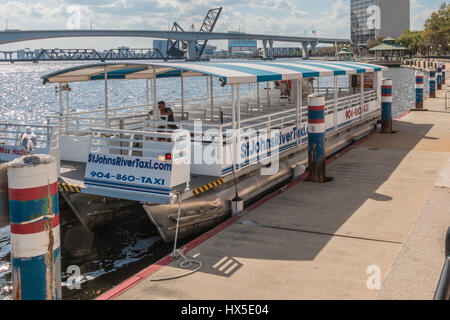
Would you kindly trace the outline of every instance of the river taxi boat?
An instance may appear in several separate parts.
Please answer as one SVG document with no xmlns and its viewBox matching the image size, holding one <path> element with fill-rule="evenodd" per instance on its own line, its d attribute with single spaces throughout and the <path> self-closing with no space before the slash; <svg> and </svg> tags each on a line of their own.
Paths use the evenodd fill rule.
<svg viewBox="0 0 450 320">
<path fill-rule="evenodd" d="M 384 67 L 354 62 L 306 61 L 298 59 L 281 61 L 254 61 L 215 63 L 209 62 L 159 63 L 103 63 L 82 65 L 58 71 L 42 76 L 43 84 L 56 84 L 59 95 L 59 113 L 48 115 L 46 125 L 34 125 L 33 129 L 38 138 L 39 143 L 34 152 L 54 154 L 60 164 L 60 193 L 85 226 L 90 227 L 107 219 L 108 214 L 128 205 L 141 205 L 165 241 L 173 241 L 177 222 L 179 226 L 179 238 L 204 231 L 229 216 L 231 212 L 231 200 L 238 194 L 246 204 L 292 179 L 297 164 L 307 165 L 307 97 L 311 94 L 321 94 L 325 96 L 326 153 L 331 154 L 376 129 L 381 113 L 381 83 Z M 130 106 L 111 106 L 112 81 L 124 81 L 145 80 L 145 100 L 142 104 Z M 24 152 L 20 140 L 26 124 L 0 123 L 0 161 L 8 161 Z M 70 92 L 78 90 L 79 82 L 103 81 L 104 102 L 102 108 L 82 109 L 70 102 Z M 175 122 L 159 114 L 158 100 L 164 100 L 173 112 Z M 179 87 L 179 98 L 172 100 L 165 96 L 167 86 Z M 186 98 L 186 88 L 197 91 L 190 98 Z M 195 88 L 188 83 L 196 81 Z"/>
</svg>

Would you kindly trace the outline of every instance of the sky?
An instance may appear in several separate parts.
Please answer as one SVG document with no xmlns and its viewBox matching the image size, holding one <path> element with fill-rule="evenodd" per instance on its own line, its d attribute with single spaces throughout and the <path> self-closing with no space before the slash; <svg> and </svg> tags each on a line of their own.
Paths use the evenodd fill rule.
<svg viewBox="0 0 450 320">
<path fill-rule="evenodd" d="M 190 30 L 192 23 L 197 31 L 208 10 L 220 6 L 224 8 L 214 31 L 223 32 L 230 30 L 238 30 L 249 33 L 311 36 L 314 28 L 318 37 L 350 38 L 350 23 L 349 12 L 350 0 L 196 0 L 11 0 L 0 0 L 0 31 L 7 25 L 9 29 L 33 30 L 52 29 L 67 29 L 77 25 L 82 29 L 92 29 L 167 30 L 175 20 L 186 30 Z M 133 48 L 152 48 L 152 40 L 143 38 L 68 38 L 66 39 L 38 40 L 4 45 L 0 45 L 0 50 L 13 50 L 23 48 L 78 48 L 109 49 L 124 45 Z M 445 0 L 411 0 L 411 30 L 422 30 L 425 19 Z M 226 47 L 226 41 L 215 41 L 210 43 L 222 49 Z M 78 21 L 76 12 L 80 12 Z"/>
</svg>

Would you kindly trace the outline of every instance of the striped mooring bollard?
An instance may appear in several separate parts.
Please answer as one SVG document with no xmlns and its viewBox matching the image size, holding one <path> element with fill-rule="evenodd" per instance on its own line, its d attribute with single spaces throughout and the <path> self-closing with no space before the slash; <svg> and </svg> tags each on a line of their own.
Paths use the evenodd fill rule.
<svg viewBox="0 0 450 320">
<path fill-rule="evenodd" d="M 46 155 L 34 155 L 17 158 L 8 164 L 8 188 L 10 212 L 11 248 L 13 295 L 14 300 L 54 300 L 61 299 L 61 273 L 60 250 L 60 233 L 56 159 L 52 156 Z"/>
<path fill-rule="evenodd" d="M 381 118 L 381 133 L 392 133 L 392 79 L 382 79 L 381 93 L 382 97 L 381 98 L 381 104 L 382 109 Z"/>
<path fill-rule="evenodd" d="M 436 71 L 437 77 L 437 90 L 442 90 L 442 65 L 440 64 L 438 64 L 437 69 L 437 73 Z"/>
<path fill-rule="evenodd" d="M 434 67 L 430 68 L 429 77 L 429 97 L 431 98 L 435 98 L 436 96 L 436 92 L 435 94 L 436 88 L 436 72 Z"/>
<path fill-rule="evenodd" d="M 308 95 L 308 176 L 308 180 L 316 182 L 326 182 L 325 165 L 326 156 L 325 153 L 325 98 L 323 95 L 315 94 Z"/>
<path fill-rule="evenodd" d="M 422 71 L 416 71 L 415 74 L 415 109 L 423 109 L 424 97 L 424 75 Z"/>
<path fill-rule="evenodd" d="M 442 66 L 442 84 L 446 84 L 446 63 L 443 63 Z"/>
</svg>

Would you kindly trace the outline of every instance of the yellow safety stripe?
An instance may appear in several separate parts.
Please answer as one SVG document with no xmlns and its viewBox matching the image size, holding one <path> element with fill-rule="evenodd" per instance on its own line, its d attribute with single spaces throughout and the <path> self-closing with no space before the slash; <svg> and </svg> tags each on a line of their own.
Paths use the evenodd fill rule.
<svg viewBox="0 0 450 320">
<path fill-rule="evenodd" d="M 224 182 L 224 178 L 220 178 L 220 179 L 215 180 L 203 185 L 193 189 L 193 194 L 196 196 L 207 191 L 212 190 L 217 187 L 223 184 Z"/>
<path fill-rule="evenodd" d="M 80 185 L 64 183 L 58 183 L 58 190 L 61 191 L 71 192 L 80 193 L 82 188 Z"/>
</svg>

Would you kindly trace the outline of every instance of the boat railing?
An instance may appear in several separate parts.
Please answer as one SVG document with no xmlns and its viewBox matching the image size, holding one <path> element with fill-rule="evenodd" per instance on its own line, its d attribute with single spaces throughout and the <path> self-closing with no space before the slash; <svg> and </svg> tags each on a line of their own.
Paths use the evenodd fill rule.
<svg viewBox="0 0 450 320">
<path fill-rule="evenodd" d="M 47 121 L 49 125 L 54 125 L 60 127 L 60 131 L 62 135 L 70 135 L 81 136 L 91 134 L 91 128 L 95 127 L 99 128 L 122 129 L 120 130 L 132 129 L 139 130 L 143 128 L 143 121 L 151 116 L 146 113 L 141 113 L 139 114 L 128 114 L 120 116 L 117 116 L 106 119 L 103 117 L 89 117 L 69 116 L 65 115 L 59 116 L 47 116 Z"/>
<path fill-rule="evenodd" d="M 364 100 L 365 98 L 364 102 L 366 103 L 370 101 L 375 100 L 378 98 L 377 92 L 375 90 L 371 90 L 369 91 L 365 91 L 364 96 Z"/>
<path fill-rule="evenodd" d="M 223 125 L 219 123 L 209 123 L 200 121 L 190 120 L 186 120 L 173 122 L 158 120 L 146 120 L 144 125 L 145 131 L 155 131 L 171 133 L 180 130 L 185 130 L 190 133 L 191 141 L 204 142 L 210 142 L 217 141 L 218 137 L 220 136 L 220 132 L 222 132 Z"/>
<path fill-rule="evenodd" d="M 144 130 L 144 121 L 152 116 L 147 113 L 142 113 L 140 114 L 135 114 L 119 116 L 114 117 L 108 119 L 108 129 L 131 130 Z"/>
<path fill-rule="evenodd" d="M 334 93 L 335 89 L 334 87 L 321 87 L 313 89 L 315 90 L 313 91 L 320 94 L 323 94 L 327 96 Z M 340 93 L 345 93 L 350 91 L 350 88 L 348 87 L 338 87 L 337 90 Z"/>
<path fill-rule="evenodd" d="M 188 130 L 179 130 L 168 132 L 152 131 L 130 130 L 107 129 L 103 128 L 93 128 L 91 134 L 90 149 L 90 153 L 111 154 L 130 156 L 147 157 L 159 159 L 163 161 L 161 157 L 165 157 L 166 153 L 170 153 L 172 162 L 186 161 L 190 160 L 190 135 Z"/>
<path fill-rule="evenodd" d="M 240 123 L 240 130 L 246 130 L 275 129 L 280 129 L 291 125 L 296 124 L 296 108 L 285 108 L 277 109 L 275 106 L 266 113 L 254 113 L 246 118 L 241 118 Z M 164 130 L 171 131 L 176 130 L 168 128 L 171 125 L 177 128 L 182 128 L 190 131 L 192 137 L 199 135 L 194 132 L 195 126 L 195 121 L 191 120 L 171 122 L 158 120 L 150 120 L 146 121 L 145 128 L 164 128 Z M 355 94 L 353 95 L 337 98 L 337 111 L 347 110 L 361 104 L 361 94 Z M 221 124 L 214 124 L 202 122 L 202 131 L 220 130 L 224 135 L 227 130 L 232 130 L 233 126 L 232 121 Z M 307 123 L 308 107 L 304 103 L 299 114 L 299 123 Z M 375 90 L 365 92 L 364 97 L 364 103 L 378 99 L 377 94 Z M 327 100 L 325 106 L 326 114 L 334 114 L 334 99 L 332 100 Z M 226 110 L 226 107 L 220 105 L 219 110 Z M 241 115 L 245 116 L 246 110 L 244 109 Z M 332 126 L 336 126 L 335 122 Z"/>
<path fill-rule="evenodd" d="M 26 134 L 26 127 L 30 126 L 35 139 L 30 140 L 36 144 L 31 147 L 33 148 L 32 152 L 38 154 L 50 154 L 56 157 L 59 163 L 60 146 L 59 139 L 58 127 L 46 125 L 34 125 L 0 122 L 0 163 L 8 162 L 29 152 L 27 142 L 22 140 Z"/>
<path fill-rule="evenodd" d="M 111 116 L 120 116 L 126 113 L 148 113 L 153 107 L 153 103 L 149 102 L 151 103 L 124 106 L 114 107 L 108 107 L 108 114 Z M 86 110 L 78 111 L 74 111 L 63 114 L 71 117 L 78 117 L 76 116 L 87 117 L 93 115 L 104 116 L 105 112 L 104 108 L 100 109 Z M 196 97 L 192 98 L 185 98 L 184 102 L 187 107 L 191 105 L 196 105 L 193 103 L 200 101 L 209 101 L 211 97 Z M 181 106 L 181 100 L 177 99 L 178 100 L 172 100 L 166 101 L 166 105 L 171 107 L 174 106 Z M 214 101 L 230 97 L 228 93 L 227 95 L 220 95 L 214 96 Z M 56 113 L 52 116 L 58 116 Z"/>
<path fill-rule="evenodd" d="M 9 123 L 5 122 L 0 122 L 0 144 L 10 146 L 21 146 L 21 140 L 26 131 L 27 126 L 31 127 L 33 133 L 36 138 L 37 144 L 33 147 L 38 148 L 49 148 L 51 149 L 59 147 L 59 140 L 58 127 L 50 125 L 41 125 Z"/>
<path fill-rule="evenodd" d="M 126 130 L 144 130 L 152 127 L 156 129 L 159 125 L 168 127 L 167 123 L 162 125 L 160 120 L 152 120 L 152 116 L 146 113 L 130 113 L 114 116 L 107 119 L 102 116 L 91 117 L 93 116 L 54 115 L 47 117 L 48 125 L 57 125 L 60 129 L 60 133 L 64 135 L 74 135 L 78 136 L 89 135 L 93 127 Z M 268 108 L 262 106 L 250 107 L 253 102 L 241 102 L 241 114 L 244 118 L 241 121 L 241 128 L 249 128 L 258 129 L 267 126 L 284 126 L 288 123 L 295 122 L 295 116 L 296 110 L 293 104 L 286 105 L 276 104 Z M 209 120 L 220 123 L 225 122 L 224 129 L 231 128 L 232 107 L 231 100 L 228 104 L 226 99 L 221 102 L 217 102 L 212 108 L 206 104 L 197 105 L 197 108 L 187 108 L 182 112 L 178 106 L 173 108 L 175 118 L 180 120 L 175 124 L 180 128 L 185 128 L 192 131 L 194 127 L 194 121 L 199 120 L 205 122 Z M 357 106 L 361 103 L 361 93 L 336 98 L 337 102 L 336 108 L 338 112 L 350 108 Z M 364 92 L 364 103 L 377 99 L 377 94 L 375 90 L 372 90 Z M 326 100 L 326 114 L 330 114 L 334 113 L 335 107 L 335 99 Z M 301 124 L 307 121 L 307 110 L 306 101 L 303 101 L 303 106 L 299 115 Z M 145 122 L 150 119 L 152 122 Z"/>
<path fill-rule="evenodd" d="M 65 135 L 71 135 L 80 136 L 87 135 L 91 133 L 91 128 L 96 127 L 106 127 L 106 119 L 103 117 L 84 117 L 65 115 L 57 115 L 53 116 L 47 116 L 47 121 L 48 125 L 52 125 L 60 127 L 60 134 Z"/>
</svg>

